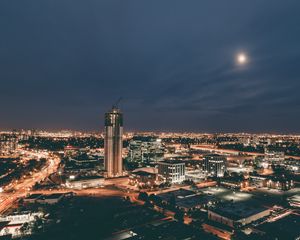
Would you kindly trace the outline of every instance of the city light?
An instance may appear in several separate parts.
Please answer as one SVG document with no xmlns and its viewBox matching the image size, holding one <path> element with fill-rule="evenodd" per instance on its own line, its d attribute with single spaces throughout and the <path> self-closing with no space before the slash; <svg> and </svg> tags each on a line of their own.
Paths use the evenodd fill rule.
<svg viewBox="0 0 300 240">
<path fill-rule="evenodd" d="M 202 239 L 271 239 L 300 239 L 300 137 L 299 112 L 300 58 L 299 45 L 300 1 L 285 1 L 275 5 L 272 0 L 258 1 L 217 1 L 188 1 L 86 1 L 33 1 L 19 5 L 11 1 L 0 1 L 1 16 L 0 67 L 0 113 L 0 239 L 87 240 L 91 239 L 114 240 L 157 239 L 161 240 Z"/>
</svg>

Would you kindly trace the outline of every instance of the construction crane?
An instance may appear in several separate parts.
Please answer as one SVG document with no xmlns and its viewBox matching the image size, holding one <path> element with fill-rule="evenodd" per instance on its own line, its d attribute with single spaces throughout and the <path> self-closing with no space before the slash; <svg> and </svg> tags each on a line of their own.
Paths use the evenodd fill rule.
<svg viewBox="0 0 300 240">
<path fill-rule="evenodd" d="M 113 103 L 113 108 L 117 109 L 119 105 L 120 101 L 121 103 L 122 97 L 120 97 L 115 103 L 114 105 Z"/>
</svg>

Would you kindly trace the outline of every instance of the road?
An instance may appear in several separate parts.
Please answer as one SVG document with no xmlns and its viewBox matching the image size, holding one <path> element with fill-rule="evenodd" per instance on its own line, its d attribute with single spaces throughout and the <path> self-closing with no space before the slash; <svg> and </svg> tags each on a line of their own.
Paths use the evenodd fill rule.
<svg viewBox="0 0 300 240">
<path fill-rule="evenodd" d="M 132 193 L 124 192 L 120 190 L 116 189 L 111 189 L 107 187 L 103 188 L 91 188 L 78 190 L 74 189 L 63 189 L 65 188 L 52 190 L 46 189 L 42 190 L 30 191 L 30 194 L 44 194 L 44 195 L 60 193 L 67 193 L 71 192 L 75 193 L 76 196 L 87 197 L 122 197 L 120 198 L 125 197 L 137 196 L 137 193 Z"/>
<path fill-rule="evenodd" d="M 60 159 L 57 157 L 53 157 L 49 156 L 49 154 L 45 152 L 41 152 L 43 153 L 39 153 L 38 152 L 38 156 L 47 159 L 46 165 L 38 172 L 32 172 L 31 176 L 26 176 L 18 181 L 15 181 L 11 183 L 7 186 L 3 187 L 4 191 L 4 192 L 0 193 L 0 214 L 4 212 L 11 207 L 18 198 L 23 197 L 27 194 L 28 194 L 31 188 L 38 182 L 42 181 L 46 178 L 51 174 L 57 171 L 58 165 L 59 167 Z M 33 153 L 32 155 L 36 156 L 37 154 L 37 153 Z M 32 152 L 28 151 L 26 152 L 29 154 Z"/>
<path fill-rule="evenodd" d="M 200 150 L 209 151 L 218 153 L 223 154 L 241 155 L 258 156 L 264 156 L 264 153 L 253 152 L 239 151 L 240 150 L 224 149 L 218 148 L 214 145 L 193 145 L 192 148 Z M 296 156 L 286 155 L 285 158 L 293 158 L 299 160 L 300 160 L 300 157 Z"/>
</svg>

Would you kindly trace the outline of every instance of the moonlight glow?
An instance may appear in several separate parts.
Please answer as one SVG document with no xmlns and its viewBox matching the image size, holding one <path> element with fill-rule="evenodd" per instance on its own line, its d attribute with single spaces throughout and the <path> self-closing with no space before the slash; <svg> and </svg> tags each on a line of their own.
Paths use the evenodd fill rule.
<svg viewBox="0 0 300 240">
<path fill-rule="evenodd" d="M 247 62 L 247 58 L 246 54 L 242 53 L 239 53 L 237 56 L 237 62 L 240 64 L 245 64 Z"/>
</svg>

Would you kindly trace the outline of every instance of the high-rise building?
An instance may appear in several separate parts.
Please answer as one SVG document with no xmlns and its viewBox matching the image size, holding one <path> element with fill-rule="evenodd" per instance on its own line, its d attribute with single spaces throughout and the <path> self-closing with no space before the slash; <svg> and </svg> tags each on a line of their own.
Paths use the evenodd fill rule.
<svg viewBox="0 0 300 240">
<path fill-rule="evenodd" d="M 210 154 L 205 156 L 204 155 L 203 168 L 203 169 L 208 175 L 212 176 L 223 177 L 226 170 L 226 164 L 227 160 L 225 156 L 223 156 L 216 154 Z"/>
<path fill-rule="evenodd" d="M 104 141 L 105 155 L 104 159 L 106 174 L 107 172 L 107 177 L 114 177 L 123 176 L 122 148 L 123 125 L 123 115 L 117 107 L 113 107 L 111 111 L 105 114 L 105 137 Z"/>
</svg>

